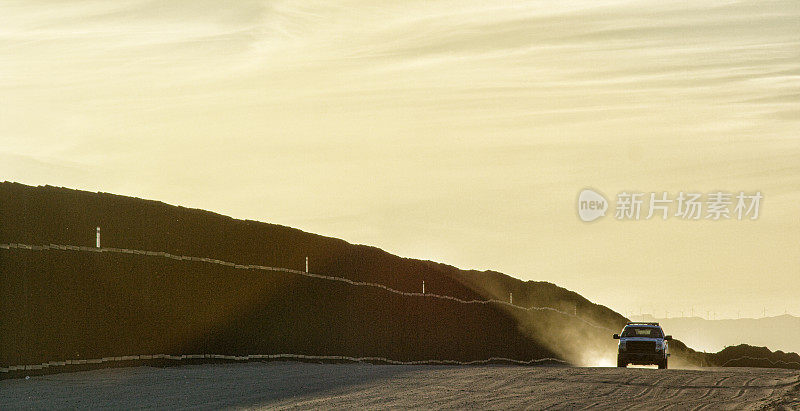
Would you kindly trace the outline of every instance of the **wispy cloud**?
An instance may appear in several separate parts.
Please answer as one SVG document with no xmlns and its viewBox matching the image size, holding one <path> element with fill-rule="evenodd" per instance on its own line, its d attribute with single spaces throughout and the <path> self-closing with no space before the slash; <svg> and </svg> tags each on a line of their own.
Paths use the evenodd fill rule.
<svg viewBox="0 0 800 411">
<path fill-rule="evenodd" d="M 609 191 L 637 186 L 644 190 L 761 188 L 770 195 L 763 222 L 741 228 L 761 240 L 709 252 L 708 258 L 718 263 L 769 255 L 785 264 L 781 275 L 790 276 L 800 254 L 793 242 L 800 230 L 795 207 L 800 198 L 800 98 L 800 3 L 794 1 L 665 2 L 661 1 L 317 1 L 56 1 L 4 1 L 0 17 L 0 140 L 5 158 L 4 177 L 28 182 L 90 187 L 93 180 L 105 189 L 287 224 L 385 247 L 406 255 L 441 249 L 443 258 L 460 265 L 502 269 L 527 278 L 549 279 L 582 291 L 604 303 L 611 303 L 615 285 L 600 286 L 612 268 L 624 279 L 652 269 L 666 276 L 672 269 L 647 264 L 654 257 L 673 262 L 687 276 L 698 276 L 708 267 L 672 243 L 688 229 L 672 225 L 629 234 L 653 248 L 622 251 L 615 242 L 628 228 L 594 231 L 597 260 L 612 254 L 616 263 L 577 274 L 572 256 L 583 244 L 586 227 L 576 224 L 571 204 L 575 191 L 589 184 Z M 728 232 L 723 226 L 692 230 L 685 247 L 701 246 Z M 61 171 L 54 164 L 79 164 L 78 171 Z M 743 279 L 752 272 L 725 265 Z M 788 251 L 775 257 L 766 251 L 776 248 Z M 103 172 L 86 175 L 83 166 Z"/>
</svg>

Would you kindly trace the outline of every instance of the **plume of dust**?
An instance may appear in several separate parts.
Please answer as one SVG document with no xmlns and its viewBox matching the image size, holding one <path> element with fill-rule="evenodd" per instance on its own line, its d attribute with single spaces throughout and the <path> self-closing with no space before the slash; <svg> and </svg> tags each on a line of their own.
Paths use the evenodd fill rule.
<svg viewBox="0 0 800 411">
<path fill-rule="evenodd" d="M 572 316 L 549 310 L 533 310 L 525 311 L 506 306 L 499 306 L 507 315 L 516 321 L 521 332 L 539 345 L 572 364 L 582 366 L 616 366 L 617 343 L 612 337 L 613 332 L 603 329 L 589 326 L 583 321 Z M 461 280 L 469 287 L 487 298 L 509 301 L 509 294 L 512 290 L 507 279 L 502 274 L 486 273 Z"/>
<path fill-rule="evenodd" d="M 617 343 L 612 337 L 612 333 L 607 330 L 590 326 L 577 318 L 557 312 L 546 310 L 542 311 L 532 310 L 528 314 L 508 307 L 508 314 L 513 316 L 519 325 L 519 329 L 532 340 L 574 365 L 583 366 L 616 366 Z"/>
</svg>

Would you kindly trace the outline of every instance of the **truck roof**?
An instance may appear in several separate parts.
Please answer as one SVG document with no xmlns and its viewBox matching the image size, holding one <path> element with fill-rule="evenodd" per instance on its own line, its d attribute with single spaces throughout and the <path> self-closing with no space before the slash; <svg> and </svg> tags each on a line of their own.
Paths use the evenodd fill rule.
<svg viewBox="0 0 800 411">
<path fill-rule="evenodd" d="M 659 323 L 657 322 L 629 322 L 625 325 L 627 326 L 632 325 L 641 326 L 645 326 L 660 327 Z"/>
</svg>

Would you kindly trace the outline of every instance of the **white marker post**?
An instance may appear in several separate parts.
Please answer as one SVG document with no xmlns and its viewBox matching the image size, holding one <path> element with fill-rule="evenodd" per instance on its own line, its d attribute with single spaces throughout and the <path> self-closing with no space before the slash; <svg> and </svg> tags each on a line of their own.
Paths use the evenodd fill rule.
<svg viewBox="0 0 800 411">
<path fill-rule="evenodd" d="M 425 294 L 425 283 L 423 279 L 422 284 L 422 294 Z"/>
<path fill-rule="evenodd" d="M 509 295 L 510 304 L 514 305 L 513 304 L 513 293 L 510 292 Z"/>
<path fill-rule="evenodd" d="M 100 238 L 100 228 L 99 225 L 96 229 L 96 248 L 100 248 L 101 247 Z"/>
<path fill-rule="evenodd" d="M 305 272 L 308 273 L 309 271 L 309 260 L 307 256 L 306 255 L 305 264 Z"/>
</svg>

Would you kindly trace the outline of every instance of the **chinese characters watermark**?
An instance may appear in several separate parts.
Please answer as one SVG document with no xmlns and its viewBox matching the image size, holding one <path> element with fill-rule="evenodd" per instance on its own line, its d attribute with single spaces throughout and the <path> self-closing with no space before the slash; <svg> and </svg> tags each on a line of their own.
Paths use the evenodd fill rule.
<svg viewBox="0 0 800 411">
<path fill-rule="evenodd" d="M 617 194 L 614 209 L 614 218 L 618 220 L 634 220 L 659 218 L 665 220 L 672 217 L 684 220 L 726 220 L 730 219 L 741 220 L 758 220 L 761 201 L 764 197 L 760 191 L 752 192 L 731 192 L 717 191 L 705 193 L 693 192 L 680 192 L 675 195 L 671 195 L 667 192 L 630 192 L 624 191 Z M 587 222 L 595 220 L 606 215 L 606 211 L 609 207 L 609 203 L 603 195 L 591 189 L 585 189 L 580 192 L 578 199 L 578 212 L 580 219 Z"/>
</svg>

